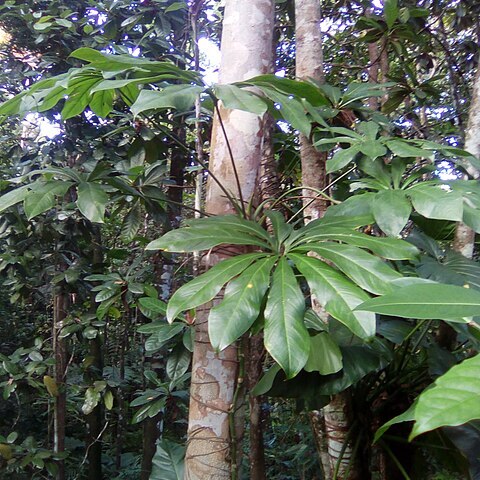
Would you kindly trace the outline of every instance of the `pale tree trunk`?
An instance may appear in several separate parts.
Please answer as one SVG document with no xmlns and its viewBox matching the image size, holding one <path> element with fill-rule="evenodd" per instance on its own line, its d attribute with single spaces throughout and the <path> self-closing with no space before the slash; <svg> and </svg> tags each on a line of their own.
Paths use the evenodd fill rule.
<svg viewBox="0 0 480 480">
<path fill-rule="evenodd" d="M 465 142 L 464 149 L 478 158 L 480 158 L 480 64 L 477 71 L 472 91 L 472 96 L 465 134 Z M 468 258 L 472 258 L 474 252 L 475 232 L 468 226 L 462 222 L 458 222 L 456 226 L 453 245 L 453 250 Z M 444 322 L 440 324 L 437 336 L 437 341 L 440 346 L 450 349 L 455 345 L 456 334 L 452 327 Z M 475 179 L 480 178 L 480 171 L 474 167 L 471 163 L 467 162 L 466 169 L 469 175 Z"/>
<path fill-rule="evenodd" d="M 207 323 L 209 305 L 197 310 L 194 352 L 193 356 L 187 449 L 185 463 L 185 480 L 223 480 L 239 478 L 236 459 L 232 451 L 241 451 L 240 447 L 235 448 L 230 433 L 230 413 L 235 411 L 238 406 L 233 404 L 237 383 L 238 362 L 236 345 L 229 347 L 217 355 L 209 343 Z M 227 0 L 225 7 L 221 48 L 220 83 L 228 83 L 247 79 L 257 75 L 267 73 L 271 62 L 274 15 L 274 0 Z M 219 105 L 219 115 L 215 114 L 211 144 L 210 171 L 234 197 L 248 201 L 256 195 L 262 144 L 263 120 L 255 115 L 241 111 L 224 109 Z M 227 214 L 235 212 L 224 191 L 209 176 L 207 184 L 205 210 L 212 214 Z M 220 255 L 213 253 L 209 259 L 208 266 L 221 260 Z M 235 162 L 238 179 L 236 181 L 230 151 Z M 240 194 L 237 187 L 238 183 L 242 190 Z M 222 123 L 226 133 L 227 142 L 223 131 Z"/>
<path fill-rule="evenodd" d="M 322 33 L 320 28 L 321 16 L 320 2 L 316 0 L 295 0 L 295 26 L 296 48 L 296 77 L 301 80 L 311 79 L 321 84 L 324 80 L 323 63 Z M 309 139 L 303 135 L 300 135 L 300 150 L 302 173 L 302 182 L 304 186 L 320 190 L 324 189 L 326 185 L 326 174 L 325 167 L 327 152 L 318 152 L 312 145 Z M 303 189 L 304 215 L 306 219 L 312 220 L 323 216 L 327 206 L 325 199 L 309 189 Z"/>
<path fill-rule="evenodd" d="M 332 397 L 332 402 L 321 411 L 310 412 L 310 417 L 324 477 L 327 480 L 334 478 L 336 470 L 338 479 L 354 478 L 355 470 L 350 464 L 353 460 L 352 447 L 348 436 L 349 428 L 351 424 L 350 413 L 348 406 L 348 392 Z M 320 28 L 321 18 L 320 2 L 316 0 L 295 0 L 296 71 L 296 77 L 302 80 L 311 79 L 319 83 L 323 83 L 323 60 L 322 37 Z M 302 184 L 306 187 L 311 187 L 320 190 L 326 187 L 327 180 L 325 165 L 327 154 L 323 152 L 317 152 L 306 136 L 300 135 L 300 151 L 302 170 Z M 317 194 L 305 188 L 303 201 L 305 209 L 304 217 L 306 222 L 322 217 L 325 212 L 327 205 L 323 197 L 315 198 Z M 325 312 L 313 300 L 312 307 L 321 317 L 325 318 Z M 353 474 L 346 474 L 350 470 Z"/>
</svg>

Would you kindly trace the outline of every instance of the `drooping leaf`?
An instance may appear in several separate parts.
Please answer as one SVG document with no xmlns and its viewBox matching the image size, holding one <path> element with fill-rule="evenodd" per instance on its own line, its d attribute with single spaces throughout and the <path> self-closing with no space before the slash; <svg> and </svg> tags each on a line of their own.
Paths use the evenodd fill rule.
<svg viewBox="0 0 480 480">
<path fill-rule="evenodd" d="M 122 225 L 121 236 L 122 240 L 126 243 L 130 243 L 135 237 L 137 233 L 142 225 L 144 218 L 138 201 L 131 209 L 125 217 Z"/>
<path fill-rule="evenodd" d="M 310 244 L 295 249 L 301 251 L 310 250 L 318 254 L 322 257 L 332 262 L 344 273 L 363 289 L 375 294 L 383 294 L 389 292 L 392 288 L 390 282 L 403 276 L 394 270 L 380 259 L 358 248 L 351 245 L 336 244 L 324 242 L 319 244 Z"/>
<path fill-rule="evenodd" d="M 237 256 L 233 258 L 222 261 L 211 268 L 203 274 L 179 288 L 172 296 L 168 304 L 167 311 L 167 318 L 169 322 L 173 321 L 181 311 L 192 309 L 204 304 L 213 299 L 227 282 L 247 268 L 251 263 L 262 258 L 262 254 L 246 254 Z"/>
<path fill-rule="evenodd" d="M 266 112 L 268 107 L 264 100 L 254 93 L 244 89 L 242 89 L 234 85 L 223 85 L 217 84 L 215 87 L 215 92 L 217 96 L 222 102 L 225 108 L 230 109 L 237 109 L 253 113 L 258 115 L 262 115 Z"/>
<path fill-rule="evenodd" d="M 480 294 L 478 290 L 449 285 L 433 284 L 416 284 L 396 289 L 391 293 L 369 300 L 358 306 L 355 310 L 368 311 L 388 315 L 411 318 L 426 319 L 436 319 L 458 321 L 463 317 L 468 317 L 478 315 L 480 304 Z"/>
<path fill-rule="evenodd" d="M 184 447 L 164 439 L 158 443 L 157 448 L 152 460 L 152 471 L 150 475 L 150 480 L 184 480 L 184 465 L 185 447 Z"/>
<path fill-rule="evenodd" d="M 88 387 L 85 394 L 84 402 L 82 406 L 82 412 L 86 415 L 90 414 L 95 408 L 98 404 L 100 400 L 101 396 L 99 391 L 93 387 Z"/>
<path fill-rule="evenodd" d="M 83 182 L 78 185 L 78 192 L 77 205 L 81 213 L 88 219 L 93 222 L 99 223 L 103 223 L 106 205 L 108 201 L 108 196 L 102 187 L 95 183 Z"/>
<path fill-rule="evenodd" d="M 211 309 L 208 320 L 208 327 L 211 344 L 215 349 L 222 350 L 234 342 L 249 329 L 259 315 L 263 299 L 269 284 L 270 272 L 277 258 L 267 257 L 256 262 L 245 270 L 227 285 L 223 299 L 220 304 Z"/>
<path fill-rule="evenodd" d="M 72 184 L 71 182 L 61 181 L 53 181 L 41 185 L 37 188 L 33 188 L 32 191 L 27 194 L 24 203 L 24 210 L 29 220 L 40 214 L 45 212 L 50 209 L 55 205 L 55 196 L 60 196 L 65 194 Z"/>
<path fill-rule="evenodd" d="M 421 277 L 430 279 L 437 282 L 462 286 L 467 285 L 480 290 L 480 264 L 456 252 L 450 251 L 443 259 L 439 260 L 435 258 L 424 256 L 416 267 L 417 271 Z"/>
<path fill-rule="evenodd" d="M 51 377 L 47 375 L 46 374 L 43 378 L 43 382 L 49 394 L 53 397 L 57 397 L 59 394 L 58 387 L 56 381 Z"/>
<path fill-rule="evenodd" d="M 174 381 L 181 377 L 185 374 L 189 367 L 191 358 L 191 353 L 182 345 L 178 345 L 169 356 L 167 360 L 166 372 L 171 381 Z"/>
<path fill-rule="evenodd" d="M 104 90 L 93 93 L 89 103 L 91 110 L 98 116 L 102 118 L 106 118 L 111 112 L 113 108 L 113 103 L 115 96 L 115 92 L 112 90 Z"/>
<path fill-rule="evenodd" d="M 399 190 L 386 190 L 377 194 L 373 202 L 373 213 L 376 222 L 381 229 L 390 236 L 397 237 L 408 222 L 412 208 L 403 191 Z"/>
<path fill-rule="evenodd" d="M 289 256 L 294 262 L 298 269 L 306 279 L 311 291 L 315 296 L 317 301 L 323 306 L 327 312 L 346 326 L 356 335 L 361 338 L 369 338 L 375 334 L 375 314 L 358 315 L 359 312 L 353 312 L 354 308 L 368 299 L 368 295 L 340 273 L 320 260 L 306 255 L 291 254 Z"/>
<path fill-rule="evenodd" d="M 385 237 L 378 237 L 369 235 L 355 231 L 343 229 L 338 227 L 321 227 L 311 230 L 300 240 L 307 245 L 320 241 L 335 240 L 359 247 L 367 249 L 380 256 L 392 260 L 413 259 L 417 257 L 419 253 L 416 247 L 402 240 Z M 299 242 L 295 243 L 298 247 Z"/>
<path fill-rule="evenodd" d="M 356 156 L 360 151 L 360 145 L 354 145 L 345 149 L 341 149 L 336 152 L 331 159 L 327 160 L 327 173 L 331 173 L 341 169 L 350 163 Z"/>
<path fill-rule="evenodd" d="M 415 423 L 409 437 L 410 441 L 422 433 L 444 426 L 457 426 L 474 419 L 480 419 L 480 378 L 478 374 L 480 367 L 480 354 L 451 368 L 450 370 L 435 381 L 432 387 L 423 392 L 417 399 L 414 414 Z"/>
<path fill-rule="evenodd" d="M 0 212 L 1 212 L 12 206 L 25 200 L 25 199 L 29 192 L 30 185 L 24 185 L 4 194 L 0 198 Z"/>
<path fill-rule="evenodd" d="M 262 395 L 266 393 L 270 390 L 272 386 L 276 376 L 281 369 L 280 365 L 274 363 L 269 369 L 262 377 L 258 382 L 253 388 L 250 393 L 250 394 L 255 396 Z"/>
<path fill-rule="evenodd" d="M 291 124 L 292 127 L 306 136 L 310 136 L 311 124 L 306 114 L 305 109 L 301 102 L 296 98 L 292 98 L 291 96 L 280 93 L 275 89 L 263 87 L 263 91 L 271 100 L 279 105 L 279 109 L 284 119 Z"/>
<path fill-rule="evenodd" d="M 285 372 L 288 378 L 294 377 L 304 366 L 309 356 L 310 344 L 310 339 L 304 323 L 304 316 L 305 304 L 302 292 L 298 285 L 296 278 L 286 259 L 282 256 L 273 274 L 273 278 L 264 313 L 265 319 L 264 341 L 266 349 Z"/>
<path fill-rule="evenodd" d="M 196 85 L 184 84 L 179 85 L 171 85 L 166 87 L 161 90 L 142 90 L 135 102 L 130 108 L 133 114 L 136 116 L 143 112 L 151 110 L 168 109 L 172 108 L 182 112 L 189 110 L 193 105 L 197 96 L 203 92 L 204 88 Z"/>
<path fill-rule="evenodd" d="M 317 371 L 322 375 L 326 375 L 336 373 L 342 369 L 342 354 L 340 349 L 336 343 L 326 331 L 310 338 L 311 343 L 310 354 L 304 369 L 308 372 Z"/>
<path fill-rule="evenodd" d="M 458 192 L 450 189 L 446 186 L 432 184 L 428 182 L 424 182 L 413 186 L 407 190 L 407 194 L 410 196 L 413 206 L 418 213 L 428 218 L 437 219 L 441 219 L 456 221 L 461 221 L 463 216 L 463 200 L 462 195 Z"/>
<path fill-rule="evenodd" d="M 158 350 L 169 340 L 182 331 L 184 327 L 183 324 L 177 323 L 172 324 L 167 324 L 159 325 L 153 333 L 146 339 L 145 344 L 145 350 L 148 352 L 153 352 Z M 143 326 L 136 329 L 141 333 L 146 333 L 145 329 L 142 328 Z"/>
<path fill-rule="evenodd" d="M 256 236 L 237 230 L 235 226 L 222 225 L 216 226 L 211 226 L 204 224 L 197 224 L 190 227 L 179 228 L 168 232 L 160 238 L 149 243 L 146 247 L 147 250 L 161 250 L 173 252 L 190 252 L 203 250 L 207 250 L 222 244 L 233 245 L 256 245 L 264 248 L 268 248 L 267 244 Z"/>
<path fill-rule="evenodd" d="M 111 390 L 109 390 L 105 393 L 104 398 L 104 403 L 107 410 L 112 410 L 114 402 L 114 398 Z"/>
</svg>

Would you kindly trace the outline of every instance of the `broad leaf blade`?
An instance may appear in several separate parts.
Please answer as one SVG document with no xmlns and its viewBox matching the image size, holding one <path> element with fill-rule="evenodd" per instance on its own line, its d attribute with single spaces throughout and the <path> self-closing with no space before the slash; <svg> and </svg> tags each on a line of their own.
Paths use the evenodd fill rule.
<svg viewBox="0 0 480 480">
<path fill-rule="evenodd" d="M 410 216 L 412 208 L 403 191 L 399 190 L 386 190 L 377 194 L 373 202 L 373 213 L 376 222 L 381 229 L 387 234 L 394 237 L 398 236 L 405 226 Z"/>
<path fill-rule="evenodd" d="M 81 213 L 88 219 L 93 222 L 102 223 L 104 222 L 104 217 L 106 205 L 108 201 L 108 196 L 102 187 L 98 184 L 86 182 L 83 182 L 78 185 L 78 190 L 77 205 Z"/>
<path fill-rule="evenodd" d="M 277 258 L 269 257 L 256 262 L 228 284 L 226 288 L 224 298 L 221 303 L 211 309 L 208 320 L 209 337 L 212 345 L 215 349 L 222 350 L 234 342 L 249 329 L 259 315 L 263 299 L 269 285 L 270 272 Z"/>
<path fill-rule="evenodd" d="M 157 448 L 152 460 L 152 470 L 150 476 L 150 480 L 183 480 L 184 476 L 184 465 L 185 447 L 163 439 L 158 443 Z"/>
<path fill-rule="evenodd" d="M 0 212 L 1 212 L 12 206 L 25 200 L 31 187 L 31 186 L 27 185 L 23 186 L 15 189 L 2 195 L 0 198 Z"/>
<path fill-rule="evenodd" d="M 375 294 L 385 294 L 392 290 L 390 282 L 403 276 L 395 271 L 380 259 L 356 247 L 350 245 L 336 244 L 326 242 L 321 244 L 310 244 L 297 248 L 299 252 L 309 250 L 319 254 L 322 257 L 332 262 L 358 285 L 365 290 Z"/>
<path fill-rule="evenodd" d="M 323 332 L 310 338 L 311 344 L 310 354 L 304 369 L 308 372 L 317 371 L 322 375 L 327 375 L 335 373 L 342 369 L 342 354 L 340 349 L 328 333 Z"/>
<path fill-rule="evenodd" d="M 414 414 L 415 423 L 409 438 L 410 440 L 423 433 L 444 426 L 458 426 L 474 419 L 480 419 L 480 354 L 453 367 L 446 373 L 437 379 L 432 387 L 423 392 L 417 399 Z"/>
<path fill-rule="evenodd" d="M 337 227 L 318 227 L 320 228 L 310 230 L 302 239 L 302 243 L 306 241 L 306 246 L 311 243 L 329 240 L 335 240 L 359 247 L 367 249 L 380 256 L 392 260 L 415 259 L 419 253 L 416 247 L 402 240 L 385 237 L 377 237 L 358 232 Z"/>
<path fill-rule="evenodd" d="M 309 356 L 310 344 L 310 339 L 304 323 L 304 314 L 305 304 L 302 292 L 298 285 L 294 274 L 286 259 L 282 256 L 273 275 L 273 279 L 264 314 L 265 318 L 265 348 L 286 373 L 287 378 L 292 378 L 303 368 Z"/>
<path fill-rule="evenodd" d="M 222 288 L 224 284 L 247 268 L 253 261 L 261 259 L 264 256 L 260 254 L 246 254 L 222 261 L 211 268 L 206 272 L 183 286 L 174 293 L 168 304 L 167 311 L 167 319 L 170 323 L 176 318 L 181 311 L 188 310 L 197 307 L 206 303 L 214 298 Z"/>
<path fill-rule="evenodd" d="M 463 198 L 460 193 L 438 184 L 424 183 L 418 184 L 406 191 L 410 197 L 414 208 L 419 214 L 428 218 L 444 220 L 461 221 L 463 216 Z"/>
<path fill-rule="evenodd" d="M 419 319 L 436 319 L 456 321 L 461 317 L 468 317 L 477 315 L 480 310 L 480 292 L 477 290 L 450 285 L 435 284 L 417 284 L 397 289 L 392 293 L 369 300 L 356 308 L 356 310 L 376 312 L 380 314 Z"/>
<path fill-rule="evenodd" d="M 360 312 L 354 312 L 353 309 L 368 299 L 368 295 L 340 273 L 320 260 L 306 255 L 293 254 L 289 256 L 294 262 L 298 269 L 306 279 L 311 291 L 315 296 L 317 301 L 325 308 L 327 312 L 350 329 L 357 336 L 365 339 L 371 337 L 375 334 L 375 315 L 370 313 L 359 315 Z"/>
<path fill-rule="evenodd" d="M 215 87 L 215 92 L 217 96 L 222 102 L 225 108 L 230 109 L 236 109 L 253 113 L 259 115 L 263 115 L 267 110 L 267 103 L 254 93 L 244 89 L 242 89 L 234 85 L 223 85 L 217 84 Z"/>
</svg>

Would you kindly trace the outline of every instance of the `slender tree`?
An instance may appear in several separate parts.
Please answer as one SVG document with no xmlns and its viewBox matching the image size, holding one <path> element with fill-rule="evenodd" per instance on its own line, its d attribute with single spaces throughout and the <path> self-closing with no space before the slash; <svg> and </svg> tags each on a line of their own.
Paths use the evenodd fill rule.
<svg viewBox="0 0 480 480">
<path fill-rule="evenodd" d="M 197 310 L 194 353 L 192 367 L 191 394 L 189 416 L 188 441 L 185 469 L 185 478 L 191 480 L 208 478 L 214 480 L 238 478 L 237 454 L 240 450 L 233 417 L 238 409 L 236 391 L 242 387 L 243 379 L 239 373 L 239 347 L 234 345 L 219 353 L 215 352 L 209 343 L 207 320 L 209 309 L 208 305 Z M 227 110 L 218 104 L 212 130 L 210 169 L 216 180 L 210 176 L 207 184 L 205 210 L 211 214 L 222 215 L 235 212 L 226 192 L 235 197 L 242 209 L 255 198 L 259 171 L 264 123 L 258 116 L 238 110 Z M 271 63 L 274 4 L 273 0 L 227 0 L 225 8 L 221 47 L 220 83 L 230 83 L 266 73 Z M 206 262 L 206 267 L 213 265 L 229 254 L 224 250 L 211 253 Z"/>
</svg>

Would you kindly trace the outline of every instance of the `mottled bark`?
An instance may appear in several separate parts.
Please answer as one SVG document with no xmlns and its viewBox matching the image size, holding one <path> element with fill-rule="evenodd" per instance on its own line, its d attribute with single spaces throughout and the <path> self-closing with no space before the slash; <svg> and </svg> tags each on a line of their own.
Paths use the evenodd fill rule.
<svg viewBox="0 0 480 480">
<path fill-rule="evenodd" d="M 295 0 L 295 26 L 296 48 L 296 78 L 303 80 L 311 79 L 318 83 L 324 83 L 323 61 L 322 34 L 320 27 L 321 17 L 320 2 L 316 0 Z M 303 135 L 299 135 L 302 172 L 302 185 L 321 191 L 325 188 L 327 179 L 325 167 L 327 152 L 318 152 L 312 145 L 309 139 Z M 303 192 L 304 215 L 307 219 L 312 220 L 322 217 L 327 207 L 325 199 L 310 189 L 306 188 Z"/>
<path fill-rule="evenodd" d="M 207 321 L 209 310 L 208 305 L 197 310 L 193 359 L 187 448 L 185 464 L 185 478 L 189 480 L 205 479 L 224 480 L 232 478 L 236 461 L 231 458 L 230 412 L 235 411 L 234 397 L 237 386 L 238 360 L 236 344 L 219 353 L 214 352 L 209 342 Z M 274 4 L 273 0 L 226 0 L 221 49 L 220 83 L 228 83 L 267 73 L 271 62 Z M 219 112 L 227 138 L 227 143 L 218 113 L 214 119 L 211 143 L 210 171 L 237 200 L 241 195 L 246 202 L 256 196 L 262 145 L 263 119 L 247 112 L 224 109 L 220 104 Z M 214 214 L 230 214 L 234 209 L 223 191 L 209 176 L 207 184 L 205 210 Z M 209 256 L 207 267 L 221 260 L 215 253 Z M 238 178 L 236 180 L 231 156 L 235 164 Z M 240 195 L 238 183 L 242 190 Z"/>
</svg>

